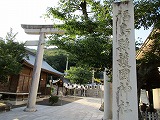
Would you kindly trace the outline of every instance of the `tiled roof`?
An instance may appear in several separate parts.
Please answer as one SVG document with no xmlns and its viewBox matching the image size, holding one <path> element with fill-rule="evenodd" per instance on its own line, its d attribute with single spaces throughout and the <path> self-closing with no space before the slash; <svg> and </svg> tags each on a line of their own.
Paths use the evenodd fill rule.
<svg viewBox="0 0 160 120">
<path fill-rule="evenodd" d="M 47 62 L 43 60 L 42 63 L 42 69 L 52 72 L 54 72 L 56 74 L 62 75 L 64 74 L 60 72 L 51 67 Z M 33 55 L 29 53 L 28 52 L 28 57 L 25 57 L 24 60 L 28 63 L 34 66 L 35 59 L 35 55 Z"/>
<path fill-rule="evenodd" d="M 140 59 L 143 58 L 144 54 L 144 52 L 146 52 L 150 50 L 152 48 L 151 45 L 153 45 L 154 39 L 150 38 L 151 36 L 157 33 L 160 33 L 160 30 L 158 29 L 152 29 L 151 33 L 149 35 L 142 45 L 138 51 L 136 55 L 136 59 Z"/>
</svg>

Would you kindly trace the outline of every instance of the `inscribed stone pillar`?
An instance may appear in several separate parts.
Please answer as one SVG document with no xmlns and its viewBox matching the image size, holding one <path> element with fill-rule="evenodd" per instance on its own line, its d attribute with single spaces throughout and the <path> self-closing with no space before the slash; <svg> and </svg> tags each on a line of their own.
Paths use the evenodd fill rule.
<svg viewBox="0 0 160 120">
<path fill-rule="evenodd" d="M 137 87 L 136 68 L 135 49 L 135 45 L 134 24 L 134 13 L 133 2 L 131 1 L 124 1 L 122 2 L 117 2 L 113 3 L 113 103 L 112 108 L 113 120 L 138 120 L 138 113 L 137 94 Z"/>
</svg>

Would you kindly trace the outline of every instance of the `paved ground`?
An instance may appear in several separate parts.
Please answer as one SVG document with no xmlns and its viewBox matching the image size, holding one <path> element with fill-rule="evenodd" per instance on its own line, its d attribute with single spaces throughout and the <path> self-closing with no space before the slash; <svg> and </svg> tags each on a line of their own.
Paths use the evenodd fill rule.
<svg viewBox="0 0 160 120">
<path fill-rule="evenodd" d="M 8 112 L 4 112 L 0 113 L 0 120 L 102 120 L 103 114 L 103 112 L 99 110 L 99 109 L 101 105 L 101 100 L 102 99 L 98 98 L 82 97 L 84 98 L 61 106 L 52 106 L 40 105 L 36 105 L 38 111 L 34 112 L 25 112 L 23 111 L 25 107 L 23 107 L 15 108 Z"/>
</svg>

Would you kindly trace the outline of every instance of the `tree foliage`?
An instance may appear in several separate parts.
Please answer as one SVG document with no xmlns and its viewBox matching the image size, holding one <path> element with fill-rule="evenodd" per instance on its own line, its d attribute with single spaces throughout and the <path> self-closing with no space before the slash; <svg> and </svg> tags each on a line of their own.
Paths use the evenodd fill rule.
<svg viewBox="0 0 160 120">
<path fill-rule="evenodd" d="M 26 56 L 24 45 L 23 43 L 14 42 L 16 34 L 13 34 L 12 30 L 11 28 L 10 32 L 8 32 L 5 39 L 0 40 L 0 82 L 6 82 L 6 81 L 8 77 L 9 76 L 14 74 L 18 74 L 20 71 L 22 66 L 21 62 L 24 56 Z"/>
<path fill-rule="evenodd" d="M 54 26 L 65 30 L 65 35 L 54 35 L 49 39 L 51 39 L 50 43 L 58 46 L 58 47 L 63 49 L 76 55 L 77 59 L 82 63 L 87 63 L 91 66 L 94 67 L 98 67 L 111 66 L 112 57 L 111 56 L 111 43 L 107 36 L 110 36 L 112 33 L 112 7 L 113 0 L 104 0 L 103 3 L 99 1 L 89 0 L 71 0 L 67 1 L 63 0 L 60 0 L 59 6 L 54 8 L 52 7 L 48 9 L 48 13 L 47 16 L 51 17 L 54 19 L 58 20 L 63 24 L 57 25 Z M 159 4 L 160 6 L 160 1 L 158 0 L 134 0 L 135 16 L 135 28 L 140 29 L 138 28 L 144 27 L 144 29 L 148 29 L 150 27 L 159 28 L 160 9 Z M 154 38 L 158 38 L 160 36 L 158 33 L 153 36 Z"/>
<path fill-rule="evenodd" d="M 80 67 L 71 67 L 70 69 L 66 71 L 67 73 L 67 74 L 66 78 L 70 79 L 71 84 L 72 83 L 81 84 L 86 84 L 91 81 L 92 77 L 92 74 L 89 69 L 82 67 L 84 68 Z"/>
<path fill-rule="evenodd" d="M 68 58 L 68 66 L 67 70 L 68 68 L 69 70 L 70 66 L 75 66 L 75 63 L 76 61 L 72 55 L 63 50 L 56 48 L 52 48 L 54 49 L 48 49 L 44 51 L 44 57 L 47 62 L 55 69 L 61 72 L 64 72 L 66 69 L 66 64 Z"/>
<path fill-rule="evenodd" d="M 158 0 L 138 0 L 137 2 L 137 0 L 133 3 L 135 4 L 135 27 L 138 29 L 142 27 L 144 27 L 144 29 L 148 29 L 149 27 L 160 28 L 160 1 Z"/>
<path fill-rule="evenodd" d="M 53 35 L 50 39 L 50 44 L 52 44 L 56 45 L 60 48 L 65 50 L 70 53 L 75 54 L 80 63 L 89 64 L 89 66 L 97 68 L 97 67 L 101 68 L 106 67 L 110 68 L 111 66 L 111 40 L 107 37 L 112 35 L 112 6 L 113 0 L 105 0 L 101 1 L 91 0 L 70 0 L 68 1 L 64 0 L 60 0 L 59 5 L 58 7 L 52 7 L 48 8 L 47 16 L 52 18 L 53 20 L 56 19 L 56 23 L 58 19 L 61 24 L 59 25 L 53 25 L 56 27 L 65 30 L 65 35 Z M 159 4 L 159 0 L 139 0 L 141 1 L 134 0 L 135 14 L 135 28 L 139 29 L 143 26 L 146 30 L 147 29 L 153 25 L 157 27 L 159 26 L 159 20 L 160 16 L 159 15 L 160 11 Z"/>
<path fill-rule="evenodd" d="M 52 7 L 48 9 L 48 14 L 46 14 L 50 17 L 53 17 L 53 19 L 57 19 L 64 24 L 56 25 L 54 26 L 58 28 L 65 30 L 65 34 L 63 35 L 57 35 L 55 34 L 50 37 L 50 44 L 56 45 L 59 48 L 63 49 L 72 54 L 76 56 L 75 57 L 78 61 L 79 64 L 87 64 L 91 67 L 97 68 L 110 67 L 112 63 L 111 60 L 111 40 L 108 36 L 112 35 L 112 18 L 110 14 L 110 10 L 111 8 L 110 4 L 106 1 L 103 2 L 103 5 L 100 1 L 86 0 L 76 0 L 78 1 L 72 0 L 67 1 L 63 0 L 60 0 L 59 6 L 54 8 Z"/>
</svg>

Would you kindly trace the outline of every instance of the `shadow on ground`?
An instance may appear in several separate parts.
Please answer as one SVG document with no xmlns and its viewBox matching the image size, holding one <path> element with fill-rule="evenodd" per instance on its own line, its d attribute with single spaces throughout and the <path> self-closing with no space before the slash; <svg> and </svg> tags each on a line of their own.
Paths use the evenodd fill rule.
<svg viewBox="0 0 160 120">
<path fill-rule="evenodd" d="M 52 105 L 53 106 L 59 106 L 67 104 L 73 102 L 77 100 L 81 99 L 83 98 L 73 97 L 67 96 L 61 97 L 60 95 L 58 102 Z M 47 99 L 43 99 L 43 101 L 39 101 L 35 104 L 40 105 L 44 105 L 51 106 L 51 104 L 49 102 L 48 97 Z"/>
<path fill-rule="evenodd" d="M 80 99 L 83 99 L 79 97 L 65 96 L 61 97 L 60 95 L 58 102 L 53 105 L 50 104 L 49 102 L 49 98 L 45 98 L 41 101 L 36 102 L 37 105 L 42 105 L 51 106 L 59 106 L 67 104 L 73 102 Z M 11 109 L 12 108 L 23 107 L 27 105 L 25 104 L 21 104 L 23 105 L 12 105 Z"/>
</svg>

